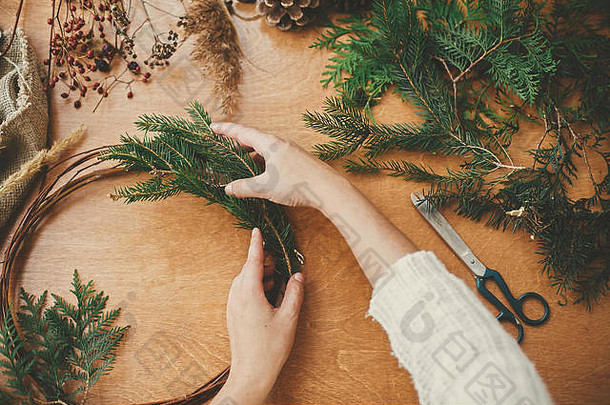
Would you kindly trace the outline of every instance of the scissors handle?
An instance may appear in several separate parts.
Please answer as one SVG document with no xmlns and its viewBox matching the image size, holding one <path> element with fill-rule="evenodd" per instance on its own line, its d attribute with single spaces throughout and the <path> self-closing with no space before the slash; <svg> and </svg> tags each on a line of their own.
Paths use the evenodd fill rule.
<svg viewBox="0 0 610 405">
<path fill-rule="evenodd" d="M 519 321 L 512 312 L 489 291 L 486 286 L 486 281 L 491 280 L 495 281 L 517 316 L 526 324 L 532 326 L 540 325 L 547 321 L 550 314 L 549 306 L 546 300 L 539 294 L 532 292 L 527 292 L 515 299 L 500 273 L 494 270 L 487 268 L 483 276 L 477 276 L 476 286 L 479 292 L 500 311 L 496 318 L 500 321 L 507 321 L 513 324 L 517 327 L 518 333 L 517 342 L 520 343 L 523 336 L 523 327 Z M 523 302 L 528 299 L 534 299 L 540 302 L 544 308 L 544 313 L 540 318 L 536 319 L 529 318 L 523 311 Z"/>
</svg>

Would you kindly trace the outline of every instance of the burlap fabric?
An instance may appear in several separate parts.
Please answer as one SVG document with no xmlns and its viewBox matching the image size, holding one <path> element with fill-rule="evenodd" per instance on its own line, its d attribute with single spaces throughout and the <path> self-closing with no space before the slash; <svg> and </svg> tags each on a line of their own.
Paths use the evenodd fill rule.
<svg viewBox="0 0 610 405">
<path fill-rule="evenodd" d="M 4 57 L 0 58 L 0 228 L 4 225 L 14 211 L 23 200 L 27 191 L 34 179 L 30 177 L 25 180 L 7 187 L 3 187 L 7 179 L 30 161 L 45 145 L 48 120 L 47 102 L 46 95 L 42 88 L 41 78 L 42 74 L 41 66 L 22 31 L 18 30 L 10 50 Z M 10 32 L 0 32 L 0 49 L 5 49 L 10 37 Z"/>
</svg>

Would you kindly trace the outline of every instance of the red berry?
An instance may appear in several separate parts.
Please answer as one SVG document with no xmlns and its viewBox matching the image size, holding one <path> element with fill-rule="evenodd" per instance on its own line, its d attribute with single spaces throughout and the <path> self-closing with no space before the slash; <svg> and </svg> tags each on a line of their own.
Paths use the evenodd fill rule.
<svg viewBox="0 0 610 405">
<path fill-rule="evenodd" d="M 52 18 L 48 18 L 47 21 L 48 24 L 51 25 L 53 24 L 53 20 Z"/>
<path fill-rule="evenodd" d="M 131 91 L 127 93 L 127 98 L 131 99 L 132 97 L 133 99 L 133 94 Z"/>
<path fill-rule="evenodd" d="M 144 75 L 144 76 L 146 79 L 150 78 L 151 74 L 150 72 L 146 72 Z"/>
<path fill-rule="evenodd" d="M 73 64 L 74 62 L 74 58 L 71 56 L 70 55 L 67 59 L 69 64 Z"/>
<path fill-rule="evenodd" d="M 73 71 L 70 73 L 72 77 L 76 77 L 76 73 L 77 75 L 76 71 Z"/>
<path fill-rule="evenodd" d="M 108 92 L 104 91 L 106 92 L 103 92 L 103 97 L 108 97 Z"/>
<path fill-rule="evenodd" d="M 68 93 L 64 92 L 65 93 L 61 93 L 61 97 L 65 99 L 66 98 L 69 96 Z"/>
<path fill-rule="evenodd" d="M 87 56 L 88 58 L 92 58 L 93 56 L 93 50 L 88 50 L 87 52 Z"/>
<path fill-rule="evenodd" d="M 77 109 L 81 107 L 81 103 L 80 100 L 75 100 L 73 104 L 76 109 Z"/>
<path fill-rule="evenodd" d="M 49 65 L 50 62 L 49 59 L 44 59 L 43 64 L 45 65 Z"/>
<path fill-rule="evenodd" d="M 103 94 L 104 92 L 103 86 L 99 86 L 101 87 L 98 87 L 97 91 L 99 94 Z"/>
<path fill-rule="evenodd" d="M 99 87 L 100 83 L 99 82 L 95 82 L 92 87 L 93 90 L 95 90 Z"/>
</svg>

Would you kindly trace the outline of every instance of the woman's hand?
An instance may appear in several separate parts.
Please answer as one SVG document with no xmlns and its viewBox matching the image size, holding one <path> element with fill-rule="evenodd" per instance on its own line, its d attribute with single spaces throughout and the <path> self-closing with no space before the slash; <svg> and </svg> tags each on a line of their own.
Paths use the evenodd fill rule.
<svg viewBox="0 0 610 405">
<path fill-rule="evenodd" d="M 271 135 L 234 123 L 212 124 L 212 129 L 217 133 L 234 139 L 244 146 L 253 148 L 260 156 L 254 155 L 254 158 L 264 158 L 265 171 L 256 177 L 232 181 L 225 189 L 225 193 L 240 197 L 252 197 L 265 198 L 284 205 L 302 205 L 316 208 L 334 223 L 346 239 L 365 274 L 373 286 L 387 271 L 390 265 L 408 253 L 416 251 L 417 247 L 398 229 L 358 190 L 328 165 L 320 161 L 295 144 Z"/>
<path fill-rule="evenodd" d="M 229 293 L 227 308 L 227 321 L 231 351 L 231 371 L 227 382 L 212 404 L 217 405 L 255 404 L 263 402 L 271 389 L 281 369 L 288 357 L 294 341 L 296 327 L 304 292 L 304 278 L 302 273 L 296 273 L 288 282 L 282 305 L 278 308 L 272 307 L 265 298 L 263 281 L 265 276 L 263 242 L 260 230 L 254 229 L 252 233 L 248 256 L 240 274 L 235 278 Z"/>
<path fill-rule="evenodd" d="M 348 186 L 348 182 L 326 163 L 320 161 L 297 145 L 270 134 L 265 133 L 233 123 L 215 123 L 211 126 L 213 131 L 236 140 L 243 146 L 254 150 L 254 158 L 264 158 L 265 172 L 253 178 L 235 180 L 225 187 L 226 193 L 238 197 L 253 197 L 264 198 L 280 204 L 294 206 L 312 206 L 318 208 L 323 204 L 323 197 L 331 193 L 338 194 L 339 187 Z"/>
</svg>

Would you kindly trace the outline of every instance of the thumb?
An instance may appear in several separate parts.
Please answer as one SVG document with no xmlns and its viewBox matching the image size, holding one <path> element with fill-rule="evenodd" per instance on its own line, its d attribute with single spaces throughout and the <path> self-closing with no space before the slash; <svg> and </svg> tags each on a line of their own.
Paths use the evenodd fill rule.
<svg viewBox="0 0 610 405">
<path fill-rule="evenodd" d="M 304 294 L 304 275 L 300 272 L 293 275 L 288 282 L 282 303 L 278 312 L 284 316 L 295 319 L 298 317 L 302 303 Z"/>
<path fill-rule="evenodd" d="M 266 172 L 251 178 L 235 180 L 225 186 L 225 194 L 241 198 L 250 197 L 265 198 L 267 179 Z"/>
</svg>

